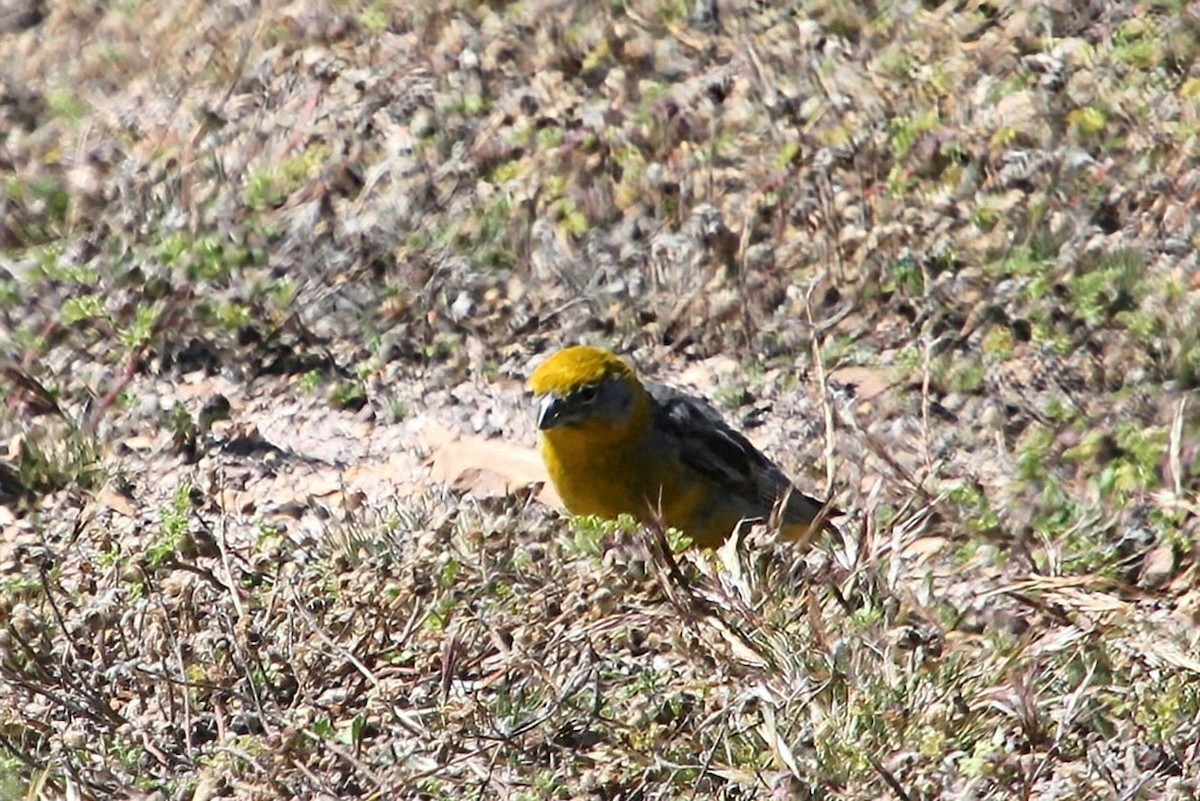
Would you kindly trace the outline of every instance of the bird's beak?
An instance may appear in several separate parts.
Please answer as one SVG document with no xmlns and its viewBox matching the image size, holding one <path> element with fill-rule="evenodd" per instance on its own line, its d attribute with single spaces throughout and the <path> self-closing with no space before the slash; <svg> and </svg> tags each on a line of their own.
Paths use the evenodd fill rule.
<svg viewBox="0 0 1200 801">
<path fill-rule="evenodd" d="M 564 407 L 562 399 L 554 393 L 548 393 L 539 399 L 537 423 L 538 430 L 546 430 L 555 427 L 559 423 Z"/>
</svg>

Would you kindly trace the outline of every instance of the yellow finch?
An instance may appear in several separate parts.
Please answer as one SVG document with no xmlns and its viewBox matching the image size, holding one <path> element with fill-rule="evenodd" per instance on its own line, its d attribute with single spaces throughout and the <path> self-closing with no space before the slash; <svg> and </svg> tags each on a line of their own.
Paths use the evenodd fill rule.
<svg viewBox="0 0 1200 801">
<path fill-rule="evenodd" d="M 537 425 L 541 452 L 554 485 L 570 512 L 612 519 L 625 512 L 646 523 L 657 519 L 684 532 L 701 547 L 717 547 L 741 521 L 778 520 L 781 537 L 804 541 L 824 504 L 795 490 L 788 477 L 743 436 L 728 426 L 708 403 L 661 385 L 641 382 L 630 366 L 612 353 L 590 346 L 574 346 L 556 352 L 533 372 L 529 383 L 539 402 Z"/>
</svg>

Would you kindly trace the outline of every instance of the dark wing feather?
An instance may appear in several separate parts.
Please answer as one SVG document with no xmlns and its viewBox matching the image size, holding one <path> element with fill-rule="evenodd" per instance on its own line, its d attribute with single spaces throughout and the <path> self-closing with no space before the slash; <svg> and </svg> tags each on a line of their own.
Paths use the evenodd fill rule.
<svg viewBox="0 0 1200 801">
<path fill-rule="evenodd" d="M 680 444 L 680 458 L 688 466 L 749 501 L 761 505 L 765 516 L 771 507 L 791 486 L 791 482 L 782 471 L 753 446 L 747 438 L 727 425 L 717 410 L 705 401 L 659 384 L 647 383 L 646 388 L 655 403 L 655 425 L 662 431 L 671 433 Z"/>
</svg>

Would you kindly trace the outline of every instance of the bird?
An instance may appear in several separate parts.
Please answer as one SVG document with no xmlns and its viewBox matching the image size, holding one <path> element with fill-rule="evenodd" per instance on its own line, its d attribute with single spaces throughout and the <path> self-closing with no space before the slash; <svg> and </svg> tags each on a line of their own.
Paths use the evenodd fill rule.
<svg viewBox="0 0 1200 801">
<path fill-rule="evenodd" d="M 841 512 L 799 491 L 781 469 L 724 420 L 708 402 L 656 382 L 643 382 L 627 362 L 606 349 L 576 344 L 556 351 L 530 374 L 529 386 L 536 399 L 539 448 L 553 485 L 570 514 L 613 519 L 625 513 L 645 524 L 659 522 L 682 532 L 701 548 L 718 548 L 743 521 L 777 523 L 781 538 L 806 543 L 820 530 L 837 530 L 826 519 Z"/>
</svg>

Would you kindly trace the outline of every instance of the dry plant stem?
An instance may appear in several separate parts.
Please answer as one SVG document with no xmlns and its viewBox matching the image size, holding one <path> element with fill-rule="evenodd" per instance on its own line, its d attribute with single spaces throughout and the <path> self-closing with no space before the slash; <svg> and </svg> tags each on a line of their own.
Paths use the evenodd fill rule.
<svg viewBox="0 0 1200 801">
<path fill-rule="evenodd" d="M 379 684 L 377 677 L 353 653 L 336 643 L 318 623 L 307 608 L 303 599 L 294 586 L 290 586 L 293 601 L 292 608 L 300 614 L 308 624 L 311 632 L 323 641 L 331 650 L 349 663 L 358 673 L 375 687 Z M 414 716 L 402 711 L 393 704 L 389 708 L 397 721 L 413 735 L 425 734 L 426 728 Z"/>
<path fill-rule="evenodd" d="M 655 522 L 642 528 L 649 535 L 645 540 L 659 584 L 668 598 L 687 619 L 691 620 L 696 606 L 699 602 L 691 592 L 688 580 L 683 574 L 667 539 L 665 526 L 659 522 Z M 687 595 L 686 602 L 680 595 Z"/>
<path fill-rule="evenodd" d="M 844 283 L 846 278 L 846 270 L 837 228 L 835 222 L 838 218 L 838 213 L 834 203 L 834 192 L 830 175 L 826 172 L 819 177 L 817 182 L 818 194 L 823 206 L 823 212 L 822 217 L 824 221 L 829 244 L 828 249 L 834 259 L 834 273 L 839 283 Z"/>
<path fill-rule="evenodd" d="M 320 737 L 312 732 L 305 730 L 302 734 L 319 746 L 327 749 L 348 764 L 353 765 L 359 774 L 367 778 L 377 789 L 383 785 L 383 779 L 365 762 L 347 749 L 335 743 L 331 742 L 328 738 Z M 295 764 L 299 765 L 298 760 Z"/>
<path fill-rule="evenodd" d="M 824 452 L 826 479 L 824 489 L 824 497 L 831 498 L 834 492 L 835 476 L 834 455 L 836 443 L 835 417 L 827 385 L 827 377 L 819 343 L 815 335 L 811 340 L 811 348 L 816 376 L 816 382 L 820 393 L 825 433 L 825 443 Z M 805 312 L 810 331 L 815 331 L 814 319 L 812 311 L 812 298 L 817 282 L 813 281 L 805 294 Z"/>
<path fill-rule="evenodd" d="M 14 363 L 9 363 L 0 368 L 0 372 L 18 388 L 34 397 L 34 408 L 39 411 L 50 411 L 65 421 L 70 422 L 65 412 L 51 393 L 24 368 Z M 22 398 L 20 393 L 14 393 L 7 399 L 10 404 Z"/>
<path fill-rule="evenodd" d="M 1185 412 L 1187 404 L 1188 396 L 1184 395 L 1179 400 L 1171 427 L 1168 449 L 1168 461 L 1175 498 L 1183 498 L 1183 486 L 1184 474 L 1181 452 Z"/>
<path fill-rule="evenodd" d="M 870 761 L 873 768 L 899 801 L 912 801 L 912 797 L 904 788 L 895 777 L 893 773 L 888 770 L 875 758 L 871 756 Z"/>
<path fill-rule="evenodd" d="M 238 583 L 234 578 L 226 525 L 229 518 L 227 511 L 222 509 L 221 519 L 214 538 L 218 546 L 231 605 L 236 615 L 230 640 L 243 666 L 249 668 L 251 664 L 251 656 L 247 649 L 241 629 L 241 625 L 252 625 L 252 620 L 247 615 L 238 593 Z M 257 682 L 251 681 L 246 683 L 253 700 L 255 711 L 265 731 L 271 734 L 275 733 L 269 722 Z M 219 483 L 224 485 L 223 476 Z M 224 493 L 220 493 L 218 497 L 224 497 Z"/>
<path fill-rule="evenodd" d="M 330 786 L 329 782 L 324 780 L 310 769 L 303 763 L 296 759 L 291 759 L 290 765 L 306 776 L 311 784 L 315 787 L 322 788 L 323 792 L 332 795 L 336 795 L 336 788 Z M 338 753 L 329 741 L 322 738 L 318 740 L 318 745 L 322 745 L 334 753 Z M 317 739 L 307 732 L 303 733 L 311 739 Z"/>
<path fill-rule="evenodd" d="M 183 727 L 186 753 L 191 757 L 195 754 L 195 745 L 193 739 L 193 713 L 190 692 L 194 685 L 189 680 L 181 641 L 176 635 L 175 628 L 168 626 L 166 630 L 171 640 L 171 648 L 179 673 L 177 679 L 173 680 L 165 676 L 172 690 L 183 689 L 177 694 L 182 697 L 183 720 Z M 159 599 L 158 606 L 165 621 L 170 619 L 170 610 Z M 171 699 L 175 698 L 176 692 L 171 692 Z M 174 714 L 170 714 L 168 719 L 175 719 Z"/>
<path fill-rule="evenodd" d="M 127 723 L 126 719 L 112 708 L 106 700 L 90 688 L 90 683 L 75 670 L 75 660 L 80 659 L 76 644 L 72 641 L 71 646 L 75 659 L 62 661 L 62 669 L 70 678 L 69 686 L 78 688 L 98 720 L 104 720 L 115 726 Z M 43 595 L 49 604 L 60 628 L 66 631 L 66 623 L 49 582 L 46 569 L 42 566 L 39 571 Z M 32 659 L 34 652 L 26 641 L 13 631 L 14 638 L 18 640 Z M 47 681 L 57 681 L 61 684 L 61 679 L 44 674 Z M 39 670 L 43 669 L 38 661 Z"/>
<path fill-rule="evenodd" d="M 922 349 L 922 375 L 921 408 L 922 450 L 928 470 L 932 470 L 929 466 L 930 452 L 929 444 L 930 438 L 929 427 L 930 390 L 932 353 L 935 342 L 927 341 Z"/>
<path fill-rule="evenodd" d="M 224 586 L 228 594 L 231 604 L 239 619 L 245 618 L 246 614 L 237 591 L 237 584 L 232 571 L 232 566 L 225 522 L 228 518 L 228 511 L 222 507 L 220 522 L 213 536 L 218 546 L 221 559 L 221 566 L 224 572 Z M 223 473 L 218 473 L 218 492 L 217 497 L 222 499 L 226 496 L 223 491 L 225 483 Z"/>
<path fill-rule="evenodd" d="M 142 357 L 147 349 L 144 343 L 134 348 L 128 355 L 125 360 L 124 366 L 116 382 L 105 395 L 101 397 L 84 422 L 82 430 L 89 437 L 95 436 L 97 427 L 107 411 L 130 384 L 138 374 Z"/>
</svg>

